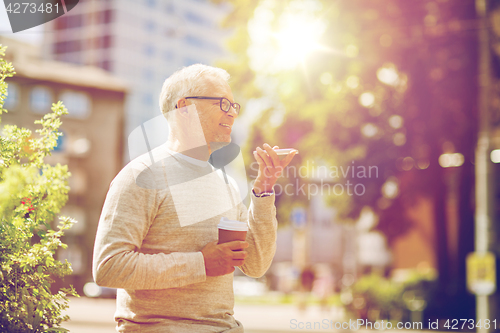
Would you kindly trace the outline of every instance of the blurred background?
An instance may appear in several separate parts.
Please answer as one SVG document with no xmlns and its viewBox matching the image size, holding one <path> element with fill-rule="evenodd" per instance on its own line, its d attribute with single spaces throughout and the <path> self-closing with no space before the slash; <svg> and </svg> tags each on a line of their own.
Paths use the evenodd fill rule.
<svg viewBox="0 0 500 333">
<path fill-rule="evenodd" d="M 12 35 L 5 10 L 0 7 L 0 44 L 7 45 L 7 60 L 12 61 L 18 75 L 10 79 L 3 122 L 34 129 L 33 121 L 49 111 L 52 103 L 62 99 L 69 111 L 61 126 L 63 132 L 50 163 L 67 163 L 72 174 L 69 200 L 63 212 L 79 221 L 64 238 L 69 247 L 57 255 L 72 262 L 73 274 L 55 287 L 73 284 L 81 296 L 114 298 L 115 292 L 92 284 L 91 263 L 96 227 L 109 183 L 123 166 L 142 151 L 145 142 L 130 137 L 139 126 L 160 116 L 158 98 L 163 81 L 178 68 L 198 63 L 223 67 L 230 73 L 234 99 L 244 107 L 233 129 L 233 141 L 241 147 L 250 181 L 256 172 L 251 151 L 265 142 L 300 151 L 275 187 L 279 226 L 277 251 L 272 267 L 262 279 L 250 279 L 237 272 L 235 278 L 236 306 L 274 306 L 274 311 L 292 306 L 299 314 L 314 310 L 322 318 L 356 318 L 397 321 L 437 321 L 444 330 L 447 318 L 492 319 L 499 314 L 494 263 L 486 253 L 498 257 L 500 130 L 500 1 L 496 0 L 338 0 L 215 0 L 81 0 L 72 11 L 44 25 Z M 147 129 L 151 148 L 165 142 L 169 130 L 165 125 Z M 475 327 L 482 332 L 496 328 Z"/>
</svg>

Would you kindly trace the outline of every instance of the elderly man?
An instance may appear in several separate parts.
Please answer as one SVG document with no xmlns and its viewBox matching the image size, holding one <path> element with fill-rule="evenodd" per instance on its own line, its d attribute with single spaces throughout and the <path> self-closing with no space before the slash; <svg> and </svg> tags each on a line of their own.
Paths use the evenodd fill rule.
<svg viewBox="0 0 500 333">
<path fill-rule="evenodd" d="M 242 204 L 235 182 L 213 167 L 208 161 L 212 152 L 230 143 L 232 126 L 241 108 L 235 103 L 228 83 L 229 75 L 222 69 L 198 64 L 181 69 L 165 81 L 160 98 L 160 106 L 169 123 L 170 130 L 168 140 L 165 144 L 130 162 L 113 180 L 106 198 L 99 223 L 94 250 L 93 275 L 97 284 L 118 289 L 115 318 L 119 332 L 233 332 L 243 332 L 242 324 L 233 318 L 234 295 L 232 287 L 234 267 L 238 265 L 244 273 L 253 277 L 261 277 L 269 267 L 275 252 L 277 222 L 275 215 L 273 187 L 282 170 L 293 159 L 293 152 L 280 161 L 273 148 L 266 144 L 255 149 L 254 156 L 259 164 L 259 171 L 252 190 L 250 210 Z M 217 225 L 221 217 L 248 222 L 247 240 L 217 244 Z"/>
</svg>

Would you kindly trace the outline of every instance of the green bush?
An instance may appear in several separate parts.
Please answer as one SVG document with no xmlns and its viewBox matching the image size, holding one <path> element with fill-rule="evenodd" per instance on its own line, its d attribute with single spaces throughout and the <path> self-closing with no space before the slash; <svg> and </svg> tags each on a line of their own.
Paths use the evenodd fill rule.
<svg viewBox="0 0 500 333">
<path fill-rule="evenodd" d="M 425 307 L 430 297 L 434 293 L 435 285 L 435 274 L 431 273 L 422 273 L 417 270 L 408 270 L 408 274 L 403 281 L 394 281 L 375 273 L 363 276 L 356 281 L 352 288 L 352 302 L 346 305 L 346 308 L 354 317 L 371 321 L 382 320 L 400 321 L 410 319 L 410 310 L 415 311 L 422 311 Z"/>
<path fill-rule="evenodd" d="M 54 277 L 64 277 L 72 272 L 70 264 L 66 261 L 63 263 L 54 259 L 54 255 L 57 249 L 67 247 L 61 241 L 64 230 L 69 229 L 75 221 L 67 217 L 61 218 L 56 231 L 52 227 L 52 223 L 68 199 L 68 181 L 69 173 L 66 166 L 45 164 L 44 159 L 57 146 L 57 139 L 62 133 L 58 132 L 62 115 L 67 114 L 65 107 L 60 103 L 53 104 L 51 113 L 45 115 L 42 120 L 34 122 L 42 126 L 33 136 L 29 129 L 6 125 L 1 128 L 0 145 L 0 325 L 0 332 L 63 332 L 68 330 L 59 327 L 62 321 L 67 320 L 67 316 L 62 316 L 62 311 L 68 307 L 66 295 L 77 295 L 74 289 L 62 289 L 54 294 L 50 291 Z M 15 74 L 13 66 L 4 60 L 6 47 L 0 46 L 0 122 L 2 113 L 7 112 L 3 107 L 7 92 L 7 85 L 5 79 Z"/>
</svg>

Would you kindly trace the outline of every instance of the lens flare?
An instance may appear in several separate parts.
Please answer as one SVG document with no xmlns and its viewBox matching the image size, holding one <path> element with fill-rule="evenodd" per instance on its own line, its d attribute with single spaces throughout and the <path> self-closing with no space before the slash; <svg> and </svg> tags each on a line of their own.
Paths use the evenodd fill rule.
<svg viewBox="0 0 500 333">
<path fill-rule="evenodd" d="M 253 17 L 248 24 L 249 35 L 251 40 L 248 50 L 251 67 L 258 72 L 273 73 L 296 68 L 298 64 L 303 64 L 305 59 L 313 52 L 326 49 L 319 42 L 325 31 L 327 26 L 326 22 L 320 17 L 321 3 L 315 0 L 294 0 L 280 15 L 273 13 L 274 1 L 263 0 L 256 9 Z"/>
<path fill-rule="evenodd" d="M 324 30 L 324 24 L 318 19 L 314 20 L 307 15 L 296 13 L 291 14 L 284 14 L 281 26 L 278 32 L 274 34 L 278 47 L 277 61 L 285 68 L 293 68 L 306 58 L 306 56 L 320 48 L 318 41 Z"/>
</svg>

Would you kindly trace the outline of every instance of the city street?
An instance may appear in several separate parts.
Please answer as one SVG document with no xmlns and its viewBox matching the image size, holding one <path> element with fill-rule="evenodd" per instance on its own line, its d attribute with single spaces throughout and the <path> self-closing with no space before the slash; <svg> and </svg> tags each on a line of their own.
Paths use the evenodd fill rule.
<svg viewBox="0 0 500 333">
<path fill-rule="evenodd" d="M 229 313 L 234 300 L 234 319 L 242 323 L 245 333 L 375 333 L 379 331 L 500 333 L 500 255 L 497 244 L 500 238 L 500 0 L 280 0 L 105 0 L 21 2 L 12 0 L 0 6 L 0 265 L 2 310 L 0 333 L 33 330 L 61 318 L 46 306 L 59 301 L 57 291 L 70 286 L 83 297 L 69 297 L 68 319 L 60 327 L 74 333 L 116 333 L 116 288 L 130 288 L 137 301 L 121 301 L 117 315 L 141 323 L 139 331 L 164 324 L 158 331 L 224 330 L 216 320 L 233 319 Z M 192 325 L 190 318 L 206 318 L 210 326 Z M 43 307 L 43 324 L 37 320 Z"/>
<path fill-rule="evenodd" d="M 335 319 L 338 315 L 339 311 L 334 309 L 327 313 L 323 312 L 317 307 L 309 307 L 304 313 L 300 313 L 296 306 L 286 305 L 281 306 L 271 305 L 235 305 L 235 317 L 244 324 L 246 333 L 279 333 L 303 331 L 312 332 L 332 332 L 328 329 L 318 330 L 306 330 L 292 329 L 290 322 L 295 319 L 297 322 L 319 322 L 325 319 Z M 96 299 L 81 297 L 81 298 L 70 298 L 70 307 L 67 312 L 70 316 L 72 320 L 62 325 L 73 333 L 107 333 L 115 331 L 115 324 L 113 319 L 113 315 L 115 310 L 115 299 Z"/>
<path fill-rule="evenodd" d="M 332 309 L 328 312 L 323 312 L 317 307 L 309 307 L 303 314 L 298 310 L 296 306 L 286 305 L 247 305 L 237 304 L 235 307 L 235 317 L 242 322 L 245 328 L 245 333 L 277 333 L 304 332 L 316 333 L 325 332 L 333 332 L 338 330 L 328 328 L 312 329 L 305 328 L 301 329 L 297 327 L 299 322 L 304 324 L 318 322 L 323 323 L 327 320 L 340 321 L 340 316 L 341 312 L 337 309 Z M 94 299 L 82 297 L 80 298 L 70 298 L 70 307 L 67 312 L 70 316 L 72 320 L 62 325 L 73 333 L 106 333 L 115 332 L 115 324 L 113 319 L 113 315 L 115 310 L 115 299 Z M 369 331 L 361 328 L 358 332 Z M 293 323 L 297 323 L 294 329 Z M 418 331 L 424 333 L 427 331 Z M 431 331 L 437 333 L 437 331 Z"/>
</svg>

